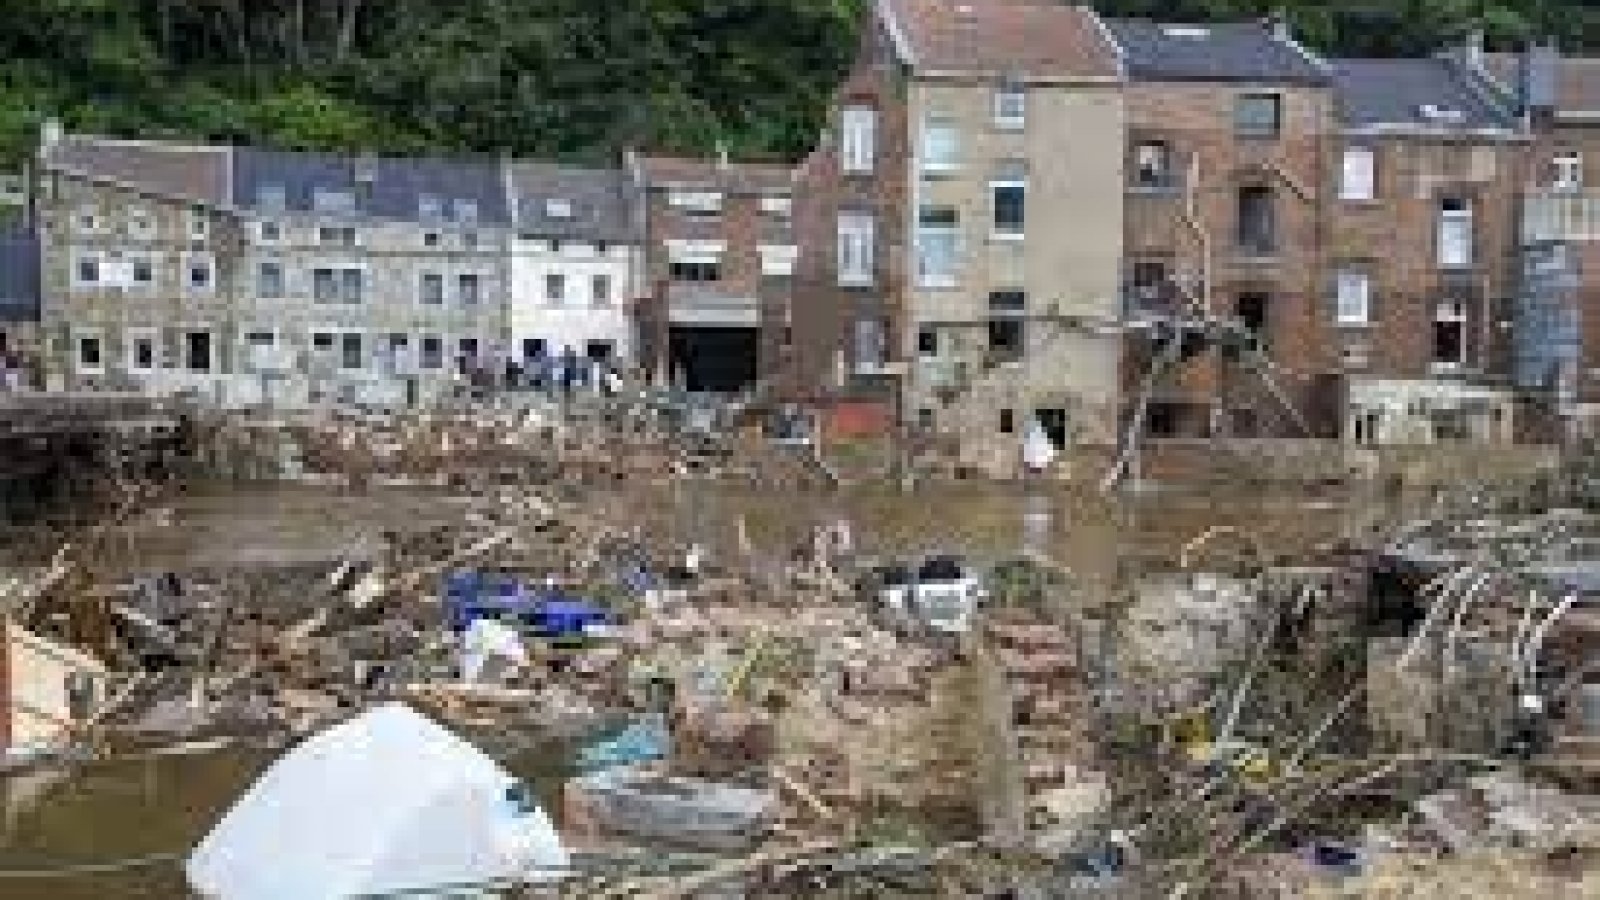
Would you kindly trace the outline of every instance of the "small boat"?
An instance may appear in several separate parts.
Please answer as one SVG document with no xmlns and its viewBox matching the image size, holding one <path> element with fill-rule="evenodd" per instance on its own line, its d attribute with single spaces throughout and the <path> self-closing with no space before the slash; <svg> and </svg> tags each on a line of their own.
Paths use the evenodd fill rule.
<svg viewBox="0 0 1600 900">
<path fill-rule="evenodd" d="M 690 778 L 669 776 L 638 767 L 615 767 L 579 778 L 573 784 L 589 819 L 608 832 L 709 850 L 738 851 L 753 847 L 771 828 L 777 801 L 771 792 Z"/>
</svg>

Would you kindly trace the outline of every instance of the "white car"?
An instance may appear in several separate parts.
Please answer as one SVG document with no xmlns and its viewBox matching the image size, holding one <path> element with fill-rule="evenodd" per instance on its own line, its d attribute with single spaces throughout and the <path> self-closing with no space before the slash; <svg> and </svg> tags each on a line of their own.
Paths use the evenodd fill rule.
<svg viewBox="0 0 1600 900">
<path fill-rule="evenodd" d="M 983 582 L 977 573 L 955 556 L 928 556 L 915 569 L 897 565 L 885 567 L 878 572 L 878 602 L 885 611 L 901 620 L 914 619 L 930 630 L 943 633 L 964 633 L 970 628 L 972 619 L 985 597 Z"/>
</svg>

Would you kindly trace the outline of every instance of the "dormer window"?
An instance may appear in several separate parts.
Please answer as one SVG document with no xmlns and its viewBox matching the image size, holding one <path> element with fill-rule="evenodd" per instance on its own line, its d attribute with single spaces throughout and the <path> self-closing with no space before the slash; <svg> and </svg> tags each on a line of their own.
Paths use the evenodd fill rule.
<svg viewBox="0 0 1600 900">
<path fill-rule="evenodd" d="M 1460 124 L 1464 119 L 1464 114 L 1461 110 L 1440 105 L 1430 104 L 1423 104 L 1418 109 L 1418 117 L 1426 122 L 1433 124 Z"/>
<path fill-rule="evenodd" d="M 281 211 L 287 206 L 286 188 L 278 183 L 258 186 L 256 193 L 256 205 L 263 209 L 273 211 Z"/>
<path fill-rule="evenodd" d="M 475 223 L 478 218 L 478 205 L 475 200 L 463 199 L 456 199 L 452 205 L 455 220 L 460 223 Z"/>
<path fill-rule="evenodd" d="M 995 92 L 993 99 L 993 110 L 995 127 L 1004 130 L 1019 130 L 1025 126 L 1026 110 L 1026 94 L 1022 84 L 1008 83 L 1000 86 Z"/>
<path fill-rule="evenodd" d="M 418 199 L 418 216 L 425 221 L 435 221 L 443 217 L 443 205 L 440 197 L 429 195 L 421 195 Z"/>
<path fill-rule="evenodd" d="M 674 207 L 689 215 L 704 216 L 714 216 L 720 213 L 722 204 L 722 194 L 714 192 L 700 192 L 683 191 L 672 193 L 669 198 L 669 204 Z"/>
<path fill-rule="evenodd" d="M 549 198 L 544 201 L 544 213 L 547 218 L 556 219 L 570 219 L 573 215 L 573 209 L 571 201 L 563 198 Z"/>
<path fill-rule="evenodd" d="M 313 192 L 313 205 L 315 210 L 319 212 L 330 213 L 349 212 L 355 209 L 355 198 L 351 192 L 325 189 L 318 188 Z"/>
</svg>

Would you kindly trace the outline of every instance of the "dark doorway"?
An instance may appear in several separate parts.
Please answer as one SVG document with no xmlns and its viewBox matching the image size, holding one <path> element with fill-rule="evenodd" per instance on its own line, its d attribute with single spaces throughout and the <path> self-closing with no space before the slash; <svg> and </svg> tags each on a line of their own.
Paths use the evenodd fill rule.
<svg viewBox="0 0 1600 900">
<path fill-rule="evenodd" d="M 759 330 L 753 328 L 673 327 L 669 336 L 669 360 L 672 374 L 683 379 L 684 387 L 691 392 L 722 393 L 737 393 L 754 385 L 758 373 Z"/>
<path fill-rule="evenodd" d="M 209 332 L 196 331 L 186 333 L 186 366 L 189 371 L 200 373 L 210 372 L 212 367 L 211 346 L 211 336 Z"/>
<path fill-rule="evenodd" d="M 1067 443 L 1067 415 L 1065 409 L 1039 409 L 1036 413 L 1036 417 L 1042 429 L 1051 442 L 1058 448 L 1064 448 Z"/>
<path fill-rule="evenodd" d="M 1269 313 L 1270 305 L 1270 298 L 1268 294 L 1257 292 L 1248 292 L 1238 295 L 1236 302 L 1236 315 L 1241 323 L 1254 337 L 1259 347 L 1265 345 L 1270 323 Z"/>
</svg>

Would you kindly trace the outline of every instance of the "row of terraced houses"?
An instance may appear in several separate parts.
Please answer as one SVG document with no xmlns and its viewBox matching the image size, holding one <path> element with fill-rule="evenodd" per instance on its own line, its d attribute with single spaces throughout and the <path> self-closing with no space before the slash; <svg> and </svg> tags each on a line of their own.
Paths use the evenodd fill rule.
<svg viewBox="0 0 1600 900">
<path fill-rule="evenodd" d="M 1421 59 L 1327 59 L 1307 50 L 1280 21 L 1200 25 L 1117 19 L 1043 0 L 877 0 L 813 153 L 789 164 L 628 154 L 615 168 L 577 168 L 527 160 L 343 156 L 113 139 L 45 130 L 34 170 L 0 188 L 14 212 L 0 228 L 0 338 L 39 357 L 50 384 L 206 390 L 226 402 L 292 402 L 332 391 L 423 401 L 465 369 L 535 368 L 557 359 L 601 360 L 699 391 L 759 391 L 785 400 L 876 403 L 903 427 L 950 436 L 973 463 L 1001 465 L 1029 429 L 1062 443 L 1115 444 L 1131 429 L 1154 438 L 1309 436 L 1375 444 L 1539 441 L 1586 431 L 1600 412 L 1600 195 L 1587 186 L 1585 160 L 1600 160 L 1600 63 L 1539 44 L 1517 53 L 1488 53 L 1477 39 Z"/>
</svg>

